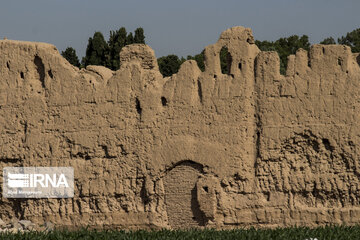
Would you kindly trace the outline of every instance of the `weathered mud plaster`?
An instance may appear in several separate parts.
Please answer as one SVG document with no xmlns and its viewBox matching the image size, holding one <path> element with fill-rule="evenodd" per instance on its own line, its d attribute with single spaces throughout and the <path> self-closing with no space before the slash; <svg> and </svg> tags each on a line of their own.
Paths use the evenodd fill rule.
<svg viewBox="0 0 360 240">
<path fill-rule="evenodd" d="M 205 71 L 201 72 L 195 61 L 186 61 L 175 75 L 165 78 L 160 74 L 154 52 L 149 46 L 137 44 L 126 46 L 120 54 L 121 68 L 115 72 L 100 66 L 92 66 L 79 70 L 68 63 L 51 44 L 0 40 L 0 166 L 72 166 L 75 170 L 75 197 L 71 199 L 0 199 L 0 217 L 5 220 L 15 217 L 39 223 L 50 220 L 59 226 L 81 226 L 131 228 L 176 228 L 199 227 L 232 228 L 242 226 L 262 226 L 267 227 L 300 225 L 315 226 L 332 223 L 356 224 L 360 222 L 359 148 L 360 138 L 360 79 L 359 56 L 351 53 L 350 48 L 338 45 L 313 45 L 309 53 L 301 49 L 295 55 L 290 56 L 286 76 L 280 75 L 279 58 L 275 52 L 262 52 L 256 47 L 250 28 L 234 27 L 222 33 L 218 42 L 205 48 Z M 229 74 L 221 74 L 219 52 L 223 46 L 229 48 Z"/>
</svg>

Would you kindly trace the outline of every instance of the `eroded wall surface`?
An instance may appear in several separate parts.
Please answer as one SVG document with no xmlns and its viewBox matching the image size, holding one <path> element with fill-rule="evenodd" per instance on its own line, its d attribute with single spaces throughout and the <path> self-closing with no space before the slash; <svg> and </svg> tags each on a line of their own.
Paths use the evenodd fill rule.
<svg viewBox="0 0 360 240">
<path fill-rule="evenodd" d="M 195 61 L 186 61 L 175 75 L 165 78 L 159 72 L 155 55 L 149 46 L 137 44 L 124 47 L 120 55 L 121 68 L 115 72 L 100 66 L 92 66 L 79 70 L 63 59 L 54 46 L 48 44 L 0 40 L 0 168 L 15 166 L 72 166 L 75 173 L 75 197 L 68 199 L 7 199 L 2 197 L 0 201 L 0 218 L 7 219 L 14 217 L 40 223 L 50 220 L 59 226 L 81 226 L 131 228 L 177 228 L 200 227 L 232 228 L 242 226 L 263 226 L 268 227 L 300 225 L 314 226 L 332 223 L 355 224 L 360 222 L 359 175 L 359 132 L 358 121 L 360 106 L 359 85 L 360 79 L 359 56 L 352 53 L 347 46 L 313 45 L 309 53 L 300 49 L 295 56 L 290 56 L 286 77 L 279 73 L 279 58 L 276 52 L 262 52 L 256 47 L 250 28 L 234 27 L 223 32 L 217 42 L 205 48 L 205 72 L 200 71 Z M 222 47 L 228 47 L 229 53 L 229 73 L 221 73 L 219 54 Z"/>
</svg>

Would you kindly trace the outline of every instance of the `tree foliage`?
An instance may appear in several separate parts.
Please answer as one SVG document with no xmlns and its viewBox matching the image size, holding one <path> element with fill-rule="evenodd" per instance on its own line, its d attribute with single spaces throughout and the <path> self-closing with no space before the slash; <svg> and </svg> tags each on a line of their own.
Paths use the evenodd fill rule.
<svg viewBox="0 0 360 240">
<path fill-rule="evenodd" d="M 135 30 L 134 43 L 138 43 L 145 44 L 145 37 L 143 28 L 140 27 Z"/>
<path fill-rule="evenodd" d="M 86 51 L 86 55 L 82 60 L 83 66 L 92 65 L 100 65 L 105 66 L 113 70 L 119 69 L 120 65 L 119 53 L 124 46 L 135 43 L 145 44 L 145 37 L 143 28 L 139 27 L 133 32 L 127 33 L 126 28 L 122 27 L 118 30 L 114 31 L 110 31 L 109 41 L 105 41 L 104 37 L 101 32 L 95 32 L 93 37 L 89 39 Z M 261 51 L 275 51 L 279 54 L 280 62 L 280 72 L 284 75 L 287 67 L 287 57 L 292 54 L 295 54 L 299 47 L 309 51 L 310 45 L 308 35 L 297 36 L 299 35 L 291 35 L 293 36 L 281 38 L 275 41 L 262 41 L 256 40 L 255 43 Z M 159 68 L 163 76 L 170 76 L 178 72 L 180 65 L 186 60 L 173 54 L 158 59 Z M 350 46 L 353 52 L 360 52 L 360 28 L 359 28 L 338 39 L 338 43 Z M 231 60 L 231 56 L 225 47 L 220 52 L 220 59 L 221 69 L 223 73 L 229 73 Z M 62 54 L 69 62 L 75 66 L 81 66 L 73 48 L 67 48 Z M 202 52 L 193 56 L 188 54 L 187 60 L 195 60 L 201 72 L 205 70 L 204 57 L 204 50 Z M 337 44 L 333 37 L 329 37 L 320 42 L 322 44 Z"/>
<path fill-rule="evenodd" d="M 222 47 L 222 49 L 220 51 L 220 60 L 221 72 L 224 74 L 230 74 L 230 66 L 232 59 L 227 47 Z"/>
<path fill-rule="evenodd" d="M 135 43 L 134 40 L 134 38 L 132 32 L 130 32 L 127 37 L 126 42 L 127 44 L 131 44 Z"/>
<path fill-rule="evenodd" d="M 172 54 L 170 55 L 169 55 L 158 58 L 158 61 L 159 69 L 163 76 L 166 77 L 173 75 L 173 74 L 178 72 L 179 69 L 181 64 L 186 60 L 184 59 L 179 59 L 179 57 L 173 54 Z"/>
<path fill-rule="evenodd" d="M 204 72 L 205 71 L 204 56 L 204 51 L 201 52 L 201 53 L 194 56 L 189 55 L 187 56 L 187 60 L 194 60 L 196 61 L 198 66 L 200 70 Z"/>
<path fill-rule="evenodd" d="M 86 55 L 83 59 L 83 62 L 84 66 L 91 65 L 97 65 L 106 66 L 107 58 L 108 50 L 109 52 L 109 47 L 107 43 L 104 38 L 103 34 L 100 32 L 95 32 L 92 38 L 91 37 L 89 38 L 87 47 L 86 51 Z"/>
<path fill-rule="evenodd" d="M 255 43 L 259 48 L 260 50 L 265 51 L 275 51 L 279 54 L 280 60 L 280 70 L 281 74 L 285 74 L 287 66 L 287 57 L 292 54 L 295 54 L 298 49 L 302 48 L 309 51 L 310 45 L 309 39 L 307 35 L 304 35 L 300 37 L 297 35 L 292 35 L 292 36 L 285 38 L 281 38 L 275 41 L 276 42 L 262 41 L 256 40 Z"/>
<path fill-rule="evenodd" d="M 158 63 L 160 72 L 161 72 L 164 77 L 170 76 L 178 72 L 182 63 L 183 63 L 187 60 L 195 60 L 200 70 L 203 72 L 205 71 L 204 56 L 204 51 L 201 52 L 201 53 L 194 56 L 188 55 L 186 59 L 182 57 L 181 59 L 177 56 L 173 54 L 166 56 L 158 58 Z"/>
<path fill-rule="evenodd" d="M 351 47 L 352 52 L 356 53 L 360 52 L 360 28 L 356 29 L 351 32 L 349 32 L 344 36 L 338 39 L 338 43 L 341 44 L 343 44 Z"/>
<path fill-rule="evenodd" d="M 266 41 L 267 40 L 263 41 L 256 40 L 255 43 L 260 50 L 263 51 L 277 51 L 275 47 L 275 43 L 274 42 Z"/>
<path fill-rule="evenodd" d="M 322 44 L 327 45 L 336 44 L 336 43 L 333 37 L 329 37 L 327 38 L 326 38 L 322 41 L 319 43 Z"/>
<path fill-rule="evenodd" d="M 61 54 L 68 62 L 74 66 L 79 67 L 80 67 L 80 64 L 79 59 L 76 53 L 76 51 L 75 49 L 71 47 L 67 47 L 66 50 L 61 52 Z"/>
<path fill-rule="evenodd" d="M 115 31 L 110 31 L 110 34 L 108 42 L 109 47 L 109 51 L 107 55 L 107 60 L 106 67 L 111 68 L 109 69 L 115 70 L 119 69 L 120 65 L 120 61 L 119 54 L 122 48 L 126 45 L 127 45 L 127 33 L 125 28 L 121 27 L 119 30 Z"/>
<path fill-rule="evenodd" d="M 109 40 L 106 42 L 101 32 L 95 32 L 94 36 L 89 39 L 85 57 L 83 59 L 83 66 L 92 65 L 100 65 L 105 66 L 113 70 L 116 70 L 120 68 L 120 60 L 119 55 L 122 48 L 127 45 L 135 43 L 145 43 L 144 29 L 138 27 L 135 31 L 135 38 L 131 32 L 128 34 L 125 27 L 122 27 L 118 30 L 114 31 L 110 31 Z"/>
</svg>

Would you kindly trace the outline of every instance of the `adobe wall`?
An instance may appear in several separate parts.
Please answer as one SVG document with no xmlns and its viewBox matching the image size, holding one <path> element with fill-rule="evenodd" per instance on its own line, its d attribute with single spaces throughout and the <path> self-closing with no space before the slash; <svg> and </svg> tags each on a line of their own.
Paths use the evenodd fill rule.
<svg viewBox="0 0 360 240">
<path fill-rule="evenodd" d="M 201 72 L 195 61 L 186 61 L 175 76 L 163 78 L 159 71 L 154 51 L 149 46 L 137 44 L 124 47 L 120 55 L 121 68 L 115 72 L 100 66 L 90 66 L 80 70 L 68 63 L 51 44 L 0 40 L 0 167 L 21 166 L 72 166 L 75 174 L 75 197 L 68 199 L 7 199 L 2 197 L 0 201 L 0 217 L 4 220 L 16 217 L 39 223 L 50 221 L 59 226 L 82 226 L 128 228 L 177 228 L 200 227 L 232 228 L 244 226 L 262 226 L 267 227 L 301 225 L 314 226 L 332 223 L 356 224 L 360 222 L 359 175 L 359 156 L 360 130 L 358 126 L 360 105 L 360 59 L 345 46 L 313 45 L 309 53 L 300 49 L 295 56 L 290 56 L 286 77 L 279 74 L 279 58 L 276 52 L 262 52 L 256 47 L 250 28 L 234 27 L 222 33 L 218 42 L 205 48 L 205 71 Z M 219 52 L 224 45 L 231 54 L 231 66 L 229 74 L 221 74 Z"/>
</svg>

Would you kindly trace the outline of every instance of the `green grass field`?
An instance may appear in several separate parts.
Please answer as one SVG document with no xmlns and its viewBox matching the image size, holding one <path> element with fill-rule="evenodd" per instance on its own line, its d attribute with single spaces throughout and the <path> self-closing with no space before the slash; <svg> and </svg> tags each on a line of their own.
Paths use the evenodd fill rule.
<svg viewBox="0 0 360 240">
<path fill-rule="evenodd" d="M 41 232 L 32 232 L 11 234 L 9 233 L 0 233 L 0 239 L 18 240 L 19 239 L 48 239 L 52 240 L 85 239 L 105 239 L 103 240 L 112 239 L 181 239 L 231 239 L 254 240 L 263 239 L 284 240 L 297 239 L 302 240 L 309 239 L 325 240 L 360 239 L 360 226 L 350 227 L 339 226 L 337 227 L 321 227 L 313 229 L 307 228 L 289 228 L 267 229 L 256 229 L 252 228 L 245 230 L 240 229 L 236 230 L 225 230 L 221 231 L 211 230 L 168 231 L 170 230 L 152 231 L 100 231 L 83 229 L 78 231 L 63 231 Z"/>
</svg>

